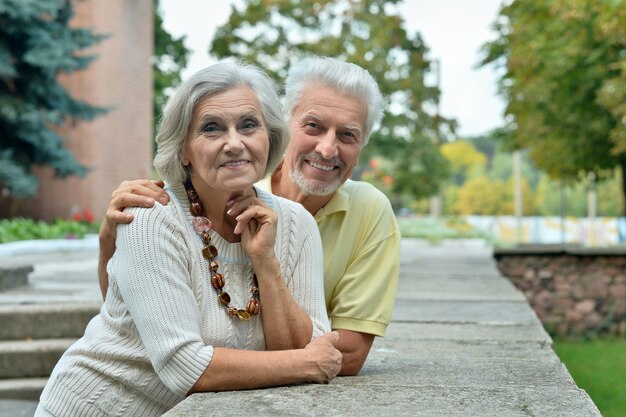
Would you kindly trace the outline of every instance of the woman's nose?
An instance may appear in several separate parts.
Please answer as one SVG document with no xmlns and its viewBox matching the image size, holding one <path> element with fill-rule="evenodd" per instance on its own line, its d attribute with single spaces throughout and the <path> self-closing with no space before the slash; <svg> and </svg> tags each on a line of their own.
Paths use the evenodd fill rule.
<svg viewBox="0 0 626 417">
<path fill-rule="evenodd" d="M 229 132 L 225 146 L 225 151 L 232 153 L 237 153 L 241 152 L 244 148 L 244 144 L 240 135 L 236 130 Z"/>
</svg>

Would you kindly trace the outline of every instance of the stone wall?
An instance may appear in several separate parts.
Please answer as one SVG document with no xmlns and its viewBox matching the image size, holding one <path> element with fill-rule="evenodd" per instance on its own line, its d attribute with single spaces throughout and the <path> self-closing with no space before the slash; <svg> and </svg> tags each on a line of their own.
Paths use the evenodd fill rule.
<svg viewBox="0 0 626 417">
<path fill-rule="evenodd" d="M 601 248 L 586 249 L 574 247 L 539 245 L 508 249 L 495 249 L 494 254 L 498 267 L 503 275 L 509 278 L 516 287 L 523 292 L 548 332 L 554 335 L 563 336 L 624 335 L 626 330 L 626 248 Z"/>
</svg>

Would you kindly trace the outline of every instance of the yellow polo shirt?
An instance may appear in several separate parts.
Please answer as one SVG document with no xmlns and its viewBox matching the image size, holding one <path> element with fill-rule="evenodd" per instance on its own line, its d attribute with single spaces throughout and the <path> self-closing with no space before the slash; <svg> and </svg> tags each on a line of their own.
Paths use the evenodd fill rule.
<svg viewBox="0 0 626 417">
<path fill-rule="evenodd" d="M 324 282 L 326 305 L 333 329 L 341 329 L 383 336 L 386 328 L 390 321 L 395 300 L 399 270 L 400 234 L 394 213 L 386 196 L 369 183 L 357 181 L 347 181 L 339 189 L 327 204 L 315 214 L 322 241 L 324 261 Z M 271 180 L 267 178 L 256 184 L 261 188 L 271 192 Z"/>
</svg>

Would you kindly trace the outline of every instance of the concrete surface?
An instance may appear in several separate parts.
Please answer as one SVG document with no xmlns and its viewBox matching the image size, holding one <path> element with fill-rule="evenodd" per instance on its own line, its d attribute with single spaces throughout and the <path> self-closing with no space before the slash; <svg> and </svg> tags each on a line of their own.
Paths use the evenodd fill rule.
<svg viewBox="0 0 626 417">
<path fill-rule="evenodd" d="M 601 416 L 587 394 L 578 388 L 551 348 L 551 340 L 520 293 L 496 271 L 490 249 L 478 241 L 449 241 L 436 247 L 423 241 L 404 239 L 402 243 L 401 278 L 393 319 L 384 338 L 377 338 L 360 376 L 337 378 L 328 385 L 302 385 L 236 392 L 194 394 L 166 414 L 170 417 L 218 415 L 227 416 L 388 416 Z M 24 316 L 29 306 L 47 311 L 50 304 L 61 310 L 66 306 L 82 306 L 83 310 L 98 307 L 100 296 L 97 281 L 97 246 L 71 249 L 8 252 L 0 246 L 0 267 L 3 261 L 34 263 L 34 271 L 29 277 L 29 286 L 0 292 L 0 316 L 15 311 Z M 37 401 L 0 400 L 0 417 L 14 417 L 33 415 Z M 34 378 L 9 382 L 18 396 L 23 389 L 37 389 Z M 0 380 L 0 389 L 10 380 Z"/>
<path fill-rule="evenodd" d="M 495 268 L 490 249 L 477 241 L 450 241 L 440 246 L 431 246 L 421 241 L 404 239 L 402 243 L 401 274 L 397 299 L 392 321 L 384 338 L 377 338 L 360 376 L 337 378 L 327 385 L 301 385 L 249 391 L 193 394 L 164 415 L 168 417 L 197 417 L 209 415 L 232 416 L 357 416 L 361 417 L 400 416 L 567 416 L 575 417 L 600 416 L 598 409 L 587 394 L 576 386 L 569 373 L 552 350 L 551 340 L 522 296 Z"/>
</svg>

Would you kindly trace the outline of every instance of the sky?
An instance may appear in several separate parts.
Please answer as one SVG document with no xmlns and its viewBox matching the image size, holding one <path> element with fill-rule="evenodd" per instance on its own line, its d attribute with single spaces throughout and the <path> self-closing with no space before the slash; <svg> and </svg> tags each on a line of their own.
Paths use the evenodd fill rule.
<svg viewBox="0 0 626 417">
<path fill-rule="evenodd" d="M 495 38 L 495 34 L 490 28 L 496 17 L 502 0 L 405 0 L 398 10 L 405 20 L 406 28 L 410 33 L 419 32 L 430 50 L 429 58 L 439 60 L 441 70 L 440 87 L 442 92 L 439 112 L 445 117 L 456 119 L 459 125 L 457 133 L 460 137 L 484 134 L 502 124 L 504 103 L 497 93 L 497 73 L 492 67 L 475 68 L 480 59 L 479 48 L 485 42 Z M 186 35 L 185 45 L 192 50 L 192 56 L 183 74 L 183 78 L 214 62 L 207 51 L 215 29 L 227 21 L 231 7 L 237 0 L 200 1 L 196 0 L 161 0 L 165 29 L 175 36 Z M 431 82 L 435 83 L 434 76 Z"/>
</svg>

